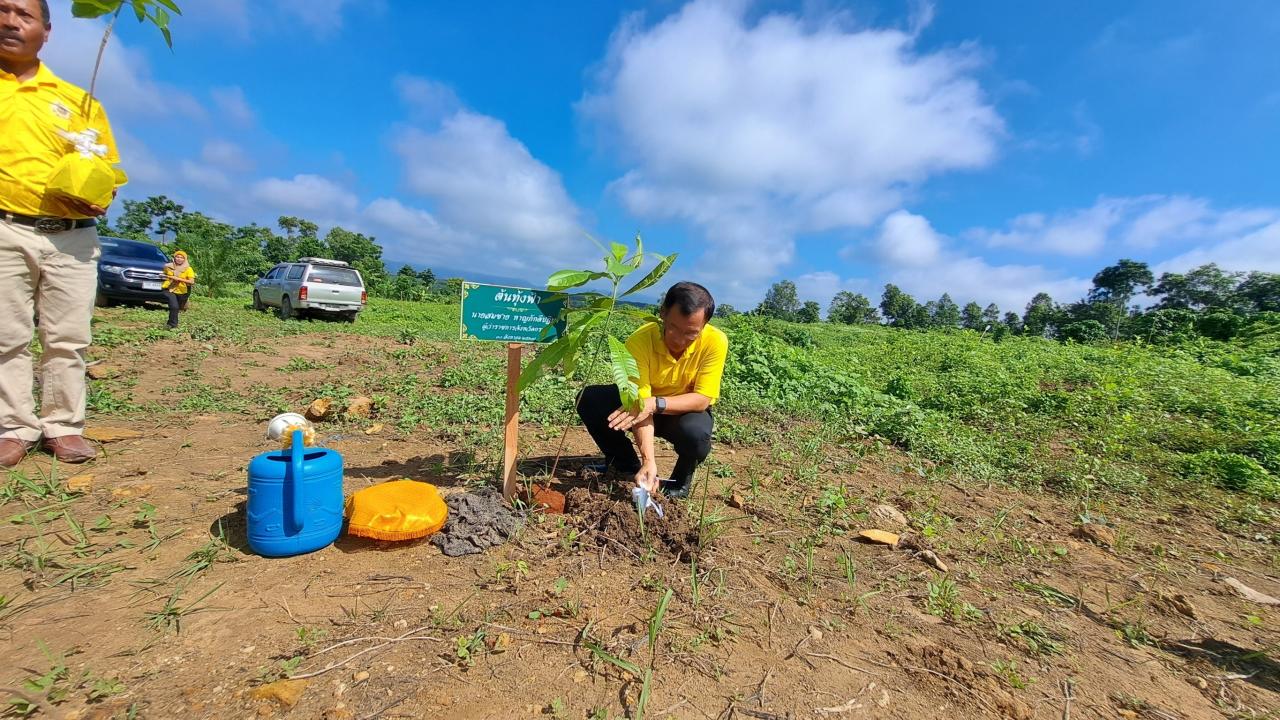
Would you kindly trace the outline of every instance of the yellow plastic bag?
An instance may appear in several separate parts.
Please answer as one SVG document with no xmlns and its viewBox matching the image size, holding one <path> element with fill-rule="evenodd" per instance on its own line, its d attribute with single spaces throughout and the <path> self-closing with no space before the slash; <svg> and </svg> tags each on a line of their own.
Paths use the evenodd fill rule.
<svg viewBox="0 0 1280 720">
<path fill-rule="evenodd" d="M 127 177 L 123 171 L 113 166 L 104 159 L 107 147 L 97 143 L 98 134 L 96 130 L 89 129 L 76 133 L 62 133 L 76 149 L 64 155 L 54 167 L 47 185 L 49 191 L 68 196 L 105 208 L 112 202 L 115 188 L 127 182 Z"/>
<path fill-rule="evenodd" d="M 444 526 L 448 516 L 448 508 L 435 485 L 402 478 L 377 485 L 356 492 L 346 499 L 344 516 L 349 520 L 347 534 L 382 540 L 407 540 L 425 537 L 438 531 Z"/>
</svg>

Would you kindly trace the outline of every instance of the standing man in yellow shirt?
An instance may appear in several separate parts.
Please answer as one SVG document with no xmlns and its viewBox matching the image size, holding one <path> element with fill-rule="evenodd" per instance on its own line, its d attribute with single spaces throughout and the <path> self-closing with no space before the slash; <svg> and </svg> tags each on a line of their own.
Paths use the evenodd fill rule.
<svg viewBox="0 0 1280 720">
<path fill-rule="evenodd" d="M 713 424 L 711 406 L 718 400 L 728 345 L 726 333 L 707 323 L 714 316 L 715 302 L 707 288 L 693 282 L 679 282 L 665 293 L 660 310 L 661 323 L 649 323 L 637 329 L 625 343 L 637 362 L 639 395 L 642 400 L 639 412 L 623 408 L 616 385 L 602 385 L 587 387 L 578 406 L 578 413 L 606 460 L 593 468 L 603 472 L 611 466 L 621 472 L 634 475 L 635 483 L 651 492 L 660 490 L 669 497 L 682 498 L 689 494 L 695 470 L 710 454 Z M 670 479 L 659 478 L 654 449 L 655 435 L 671 441 L 678 457 Z M 640 451 L 639 460 L 626 433 L 631 432 Z"/>
<path fill-rule="evenodd" d="M 96 457 L 96 451 L 83 438 L 86 398 L 84 353 L 91 340 L 90 325 L 96 285 L 96 266 L 99 255 L 95 218 L 105 214 L 104 208 L 46 190 L 53 167 L 72 146 L 58 131 L 75 132 L 93 127 L 107 149 L 106 162 L 117 163 L 119 159 L 105 111 L 80 88 L 57 77 L 38 57 L 52 30 L 47 0 L 0 0 L 0 466 L 13 467 L 43 438 L 43 446 L 62 462 L 79 463 Z M 42 403 L 37 416 L 33 396 L 33 360 L 29 349 L 36 313 L 40 319 Z"/>
</svg>

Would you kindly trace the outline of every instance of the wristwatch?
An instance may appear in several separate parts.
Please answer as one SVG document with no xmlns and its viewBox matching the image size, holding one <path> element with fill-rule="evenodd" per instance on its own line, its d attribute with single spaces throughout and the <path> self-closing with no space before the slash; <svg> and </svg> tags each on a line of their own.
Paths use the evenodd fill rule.
<svg viewBox="0 0 1280 720">
<path fill-rule="evenodd" d="M 667 405 L 666 399 L 663 397 L 655 397 L 655 414 L 664 414 L 666 409 Z"/>
</svg>

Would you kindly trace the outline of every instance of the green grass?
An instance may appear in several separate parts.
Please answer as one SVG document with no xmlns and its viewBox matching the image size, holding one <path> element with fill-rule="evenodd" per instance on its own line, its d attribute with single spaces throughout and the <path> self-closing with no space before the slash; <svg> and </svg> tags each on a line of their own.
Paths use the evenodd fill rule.
<svg viewBox="0 0 1280 720">
<path fill-rule="evenodd" d="M 1104 490 L 1134 493 L 1212 485 L 1264 501 L 1280 496 L 1280 346 L 1275 332 L 1256 334 L 1232 345 L 1208 340 L 1154 347 L 1132 342 L 1103 345 L 1065 344 L 1036 338 L 1008 337 L 999 342 L 969 331 L 906 331 L 876 326 L 796 325 L 743 317 L 717 322 L 731 334 L 731 352 L 716 420 L 719 440 L 737 443 L 767 442 L 798 421 L 820 425 L 822 442 L 852 448 L 879 437 L 937 466 L 929 472 L 966 479 L 1081 493 Z M 458 306 L 451 303 L 421 303 L 373 298 L 356 324 L 314 320 L 282 322 L 275 315 L 250 310 L 247 286 L 239 299 L 195 298 L 176 335 L 155 331 L 165 318 L 163 309 L 115 308 L 100 311 L 94 327 L 99 345 L 144 344 L 165 338 L 270 354 L 273 338 L 302 334 L 326 336 L 337 353 L 357 348 L 374 364 L 362 372 L 295 358 L 280 375 L 284 385 L 292 370 L 325 373 L 329 378 L 307 388 L 257 388 L 242 397 L 197 377 L 183 391 L 180 411 L 263 413 L 325 397 L 341 400 L 361 393 L 379 400 L 379 420 L 410 430 L 425 426 L 449 436 L 482 460 L 491 460 L 503 406 L 504 354 L 501 344 L 458 340 Z M 571 379 L 554 371 L 532 386 L 522 399 L 522 418 L 553 434 L 573 419 L 573 392 L 586 381 L 606 381 L 603 361 L 588 379 L 589 362 L 582 362 Z M 91 390 L 94 412 L 121 415 L 137 409 L 122 383 L 107 380 Z M 386 338 L 392 342 L 362 348 L 358 337 Z M 624 336 L 631 328 L 620 323 L 613 334 Z"/>
</svg>

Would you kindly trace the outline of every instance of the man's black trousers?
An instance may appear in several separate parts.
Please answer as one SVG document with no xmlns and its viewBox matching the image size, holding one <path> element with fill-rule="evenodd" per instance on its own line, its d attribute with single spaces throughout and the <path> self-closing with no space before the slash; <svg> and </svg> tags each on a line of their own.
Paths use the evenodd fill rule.
<svg viewBox="0 0 1280 720">
<path fill-rule="evenodd" d="M 597 385 L 586 388 L 578 405 L 578 413 L 592 437 L 610 465 L 621 472 L 638 472 L 640 463 L 629 433 L 608 428 L 608 416 L 622 405 L 617 387 L 613 385 Z M 673 415 L 657 415 L 653 417 L 655 435 L 671 442 L 679 457 L 670 478 L 682 487 L 690 482 L 697 467 L 710 454 L 713 423 L 711 411 Z"/>
</svg>

